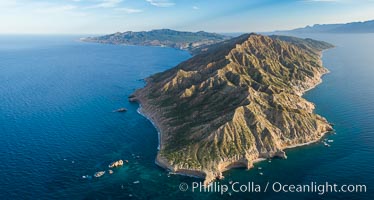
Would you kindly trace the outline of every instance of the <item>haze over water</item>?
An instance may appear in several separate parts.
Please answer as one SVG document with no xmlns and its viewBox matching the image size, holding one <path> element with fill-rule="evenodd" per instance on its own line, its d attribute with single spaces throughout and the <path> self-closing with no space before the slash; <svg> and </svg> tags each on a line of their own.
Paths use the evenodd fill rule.
<svg viewBox="0 0 374 200">
<path fill-rule="evenodd" d="M 127 98 L 134 90 L 144 85 L 142 79 L 154 73 L 166 70 L 191 57 L 187 52 L 167 48 L 107 45 L 84 43 L 77 41 L 78 36 L 0 36 L 0 168 L 1 176 L 0 199 L 109 199 L 113 198 L 154 199 L 176 198 L 181 199 L 227 199 L 229 194 L 180 192 L 178 187 L 181 182 L 191 183 L 200 179 L 171 175 L 154 164 L 158 142 L 156 130 L 149 121 L 137 113 L 138 104 L 128 102 Z M 368 184 L 368 193 L 331 193 L 320 196 L 314 193 L 293 194 L 265 193 L 252 193 L 232 194 L 232 197 L 249 197 L 266 199 L 281 198 L 287 199 L 314 198 L 334 199 L 339 198 L 371 199 L 374 180 L 372 173 L 374 160 L 374 59 L 372 55 L 374 44 L 374 34 L 346 34 L 334 35 L 308 35 L 314 39 L 318 39 L 333 43 L 337 47 L 324 52 L 323 63 L 331 72 L 323 77 L 323 83 L 306 94 L 306 98 L 316 104 L 316 112 L 335 124 L 336 135 L 328 135 L 327 138 L 335 140 L 329 148 L 320 143 L 294 149 L 287 150 L 288 160 L 273 159 L 271 163 L 266 161 L 258 163 L 253 170 L 235 169 L 225 173 L 225 179 L 219 184 L 228 184 L 230 180 L 246 184 L 249 180 L 261 185 L 278 181 L 285 184 L 306 184 L 312 182 L 346 184 Z M 129 160 L 129 164 L 115 170 L 113 175 L 106 174 L 98 179 L 82 179 L 83 175 L 93 175 L 96 171 L 105 170 L 110 162 L 118 159 Z M 129 109 L 127 113 L 113 113 L 112 111 L 122 107 Z"/>
</svg>

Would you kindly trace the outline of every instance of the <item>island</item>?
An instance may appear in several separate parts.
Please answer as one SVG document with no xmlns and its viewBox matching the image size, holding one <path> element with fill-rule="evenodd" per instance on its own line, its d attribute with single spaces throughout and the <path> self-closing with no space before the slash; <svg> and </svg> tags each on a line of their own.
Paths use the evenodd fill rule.
<svg viewBox="0 0 374 200">
<path fill-rule="evenodd" d="M 108 44 L 127 45 L 150 46 L 155 46 L 168 47 L 185 50 L 191 53 L 196 54 L 201 50 L 203 50 L 202 47 L 220 42 L 230 38 L 229 36 L 214 33 L 210 33 L 202 31 L 196 32 L 191 32 L 177 31 L 169 29 L 158 29 L 158 30 L 135 32 L 131 31 L 123 32 L 119 32 L 112 34 L 102 36 L 82 38 L 81 41 L 87 42 L 91 42 Z"/>
<path fill-rule="evenodd" d="M 325 42 L 286 36 L 266 36 L 252 33 L 244 35 L 204 47 L 203 51 L 173 68 L 166 71 L 153 75 L 146 79 L 147 84 L 129 97 L 131 101 L 135 101 L 141 104 L 140 111 L 154 123 L 159 132 L 159 149 L 156 160 L 158 165 L 175 173 L 205 178 L 204 184 L 208 184 L 218 178 L 222 178 L 222 172 L 235 167 L 251 168 L 256 161 L 274 157 L 286 158 L 285 149 L 299 146 L 318 141 L 326 133 L 333 130 L 331 124 L 323 117 L 313 112 L 315 105 L 301 97 L 303 93 L 321 83 L 321 76 L 329 71 L 323 67 L 321 60 L 321 52 L 334 46 Z"/>
</svg>

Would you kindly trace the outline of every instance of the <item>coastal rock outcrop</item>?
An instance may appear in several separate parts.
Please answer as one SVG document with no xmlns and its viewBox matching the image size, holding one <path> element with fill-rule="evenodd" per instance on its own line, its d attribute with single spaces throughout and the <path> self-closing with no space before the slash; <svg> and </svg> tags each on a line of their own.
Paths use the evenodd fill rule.
<svg viewBox="0 0 374 200">
<path fill-rule="evenodd" d="M 124 163 L 123 160 L 117 160 L 119 161 L 115 161 L 109 164 L 108 166 L 109 168 L 113 168 L 123 166 Z"/>
<path fill-rule="evenodd" d="M 133 94 L 129 100 L 137 101 L 142 105 L 141 111 L 154 122 L 160 132 L 160 148 L 156 161 L 161 166 L 167 168 L 176 173 L 187 174 L 205 178 L 205 184 L 221 176 L 222 172 L 234 167 L 242 167 L 251 168 L 254 162 L 264 158 L 278 157 L 286 158 L 285 149 L 317 141 L 327 132 L 333 129 L 326 119 L 314 113 L 314 104 L 302 98 L 302 94 L 321 82 L 321 76 L 329 71 L 321 65 L 321 51 L 333 47 L 327 43 L 310 39 L 304 39 L 282 36 L 264 36 L 256 34 L 246 34 L 236 38 L 206 47 L 203 53 L 199 54 L 171 69 L 154 75 L 147 79 L 147 85 Z"/>
<path fill-rule="evenodd" d="M 105 173 L 105 171 L 99 171 L 95 173 L 94 176 L 96 178 L 98 178 L 104 175 Z"/>
<path fill-rule="evenodd" d="M 119 108 L 119 109 L 112 111 L 115 112 L 127 112 L 127 109 L 125 108 Z"/>
</svg>

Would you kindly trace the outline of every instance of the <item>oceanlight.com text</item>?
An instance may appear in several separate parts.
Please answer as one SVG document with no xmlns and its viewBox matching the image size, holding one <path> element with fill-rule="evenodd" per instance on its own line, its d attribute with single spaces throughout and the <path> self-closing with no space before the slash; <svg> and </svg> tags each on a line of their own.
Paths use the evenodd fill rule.
<svg viewBox="0 0 374 200">
<path fill-rule="evenodd" d="M 209 192 L 222 194 L 229 193 L 257 193 L 264 192 L 287 193 L 315 193 L 319 195 L 323 195 L 327 193 L 365 193 L 367 190 L 367 186 L 363 184 L 339 184 L 326 182 L 322 183 L 312 182 L 305 184 L 283 184 L 280 182 L 268 182 L 265 184 L 258 184 L 254 182 L 241 183 L 239 182 L 231 182 L 227 184 L 223 184 L 218 182 L 214 182 L 206 186 L 201 182 L 192 182 L 191 184 L 183 183 L 179 184 L 179 189 L 184 192 L 189 190 L 192 192 L 196 192 L 209 193 Z"/>
</svg>

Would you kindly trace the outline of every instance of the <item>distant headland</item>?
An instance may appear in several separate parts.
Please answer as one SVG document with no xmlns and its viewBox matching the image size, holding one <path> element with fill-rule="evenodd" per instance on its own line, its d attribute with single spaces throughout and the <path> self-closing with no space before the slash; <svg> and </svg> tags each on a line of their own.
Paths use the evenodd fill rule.
<svg viewBox="0 0 374 200">
<path fill-rule="evenodd" d="M 177 31 L 169 29 L 158 29 L 158 30 L 135 32 L 130 31 L 124 32 L 119 32 L 112 34 L 96 37 L 90 37 L 80 39 L 86 42 L 92 42 L 109 44 L 126 45 L 153 46 L 161 46 L 175 48 L 184 50 L 188 51 L 193 54 L 198 54 L 202 47 L 220 42 L 228 39 L 231 37 L 223 35 L 214 33 L 210 33 L 202 31 L 196 32 L 191 32 Z"/>
</svg>

